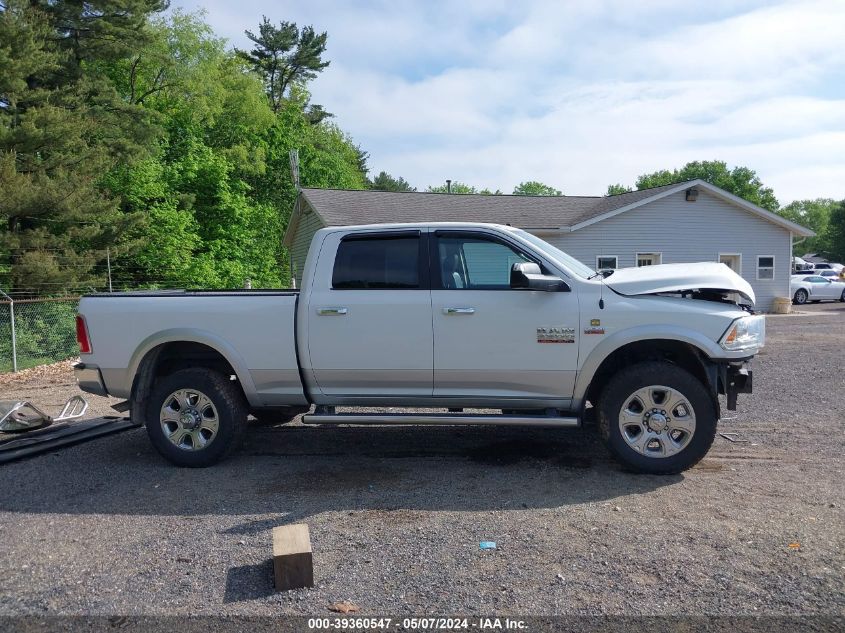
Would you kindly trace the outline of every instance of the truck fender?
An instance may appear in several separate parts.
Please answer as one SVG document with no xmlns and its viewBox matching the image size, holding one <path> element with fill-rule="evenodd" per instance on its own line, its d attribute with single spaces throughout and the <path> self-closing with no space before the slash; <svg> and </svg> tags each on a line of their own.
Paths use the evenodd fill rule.
<svg viewBox="0 0 845 633">
<path fill-rule="evenodd" d="M 257 405 L 258 401 L 255 386 L 246 363 L 233 347 L 223 339 L 208 331 L 184 328 L 175 328 L 157 332 L 144 339 L 133 354 L 127 370 L 130 385 L 134 383 L 140 364 L 150 351 L 159 346 L 167 343 L 176 342 L 198 343 L 208 346 L 222 355 L 232 367 L 247 399 L 251 405 Z"/>
<path fill-rule="evenodd" d="M 721 349 L 717 343 L 698 332 L 677 326 L 658 324 L 648 324 L 625 329 L 617 332 L 603 340 L 593 349 L 584 361 L 576 379 L 573 397 L 573 406 L 578 407 L 583 405 L 585 396 L 594 376 L 604 360 L 619 348 L 631 343 L 648 340 L 671 340 L 687 343 L 698 349 L 708 358 L 718 356 Z"/>
</svg>

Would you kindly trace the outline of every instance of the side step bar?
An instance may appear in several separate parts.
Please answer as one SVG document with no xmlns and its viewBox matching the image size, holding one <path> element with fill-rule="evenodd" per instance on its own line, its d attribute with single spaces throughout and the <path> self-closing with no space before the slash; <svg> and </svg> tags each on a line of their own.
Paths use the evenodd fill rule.
<svg viewBox="0 0 845 633">
<path fill-rule="evenodd" d="M 422 414 L 418 413 L 396 414 L 372 413 L 365 414 L 351 413 L 315 413 L 302 416 L 302 423 L 308 425 L 480 425 L 572 428 L 580 426 L 580 419 L 576 417 L 566 417 L 537 415 L 529 416 L 442 413 Z"/>
</svg>

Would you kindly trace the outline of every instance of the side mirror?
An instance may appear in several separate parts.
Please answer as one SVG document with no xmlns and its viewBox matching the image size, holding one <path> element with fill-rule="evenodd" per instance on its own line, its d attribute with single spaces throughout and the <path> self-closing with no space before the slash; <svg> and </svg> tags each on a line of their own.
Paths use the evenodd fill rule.
<svg viewBox="0 0 845 633">
<path fill-rule="evenodd" d="M 570 291 L 569 286 L 561 279 L 553 275 L 544 275 L 539 267 L 536 263 L 526 262 L 519 262 L 512 265 L 510 276 L 510 287 L 513 289 L 527 289 L 554 292 L 562 291 L 566 292 Z"/>
</svg>

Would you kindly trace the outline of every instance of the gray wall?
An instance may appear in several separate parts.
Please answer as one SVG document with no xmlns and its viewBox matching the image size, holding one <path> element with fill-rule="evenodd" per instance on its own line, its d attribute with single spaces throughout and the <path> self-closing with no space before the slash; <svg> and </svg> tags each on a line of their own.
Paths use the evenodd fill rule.
<svg viewBox="0 0 845 633">
<path fill-rule="evenodd" d="M 701 190 L 696 202 L 686 202 L 683 191 L 570 233 L 546 234 L 537 232 L 540 236 L 595 269 L 597 255 L 617 255 L 619 268 L 635 266 L 636 252 L 662 252 L 662 263 L 677 263 L 707 261 L 718 261 L 718 254 L 738 253 L 742 255 L 741 274 L 753 286 L 757 299 L 757 309 L 770 311 L 774 297 L 789 297 L 791 239 L 790 232 Z M 757 280 L 757 255 L 775 257 L 774 280 Z"/>
<path fill-rule="evenodd" d="M 314 234 L 323 227 L 321 220 L 306 203 L 302 202 L 304 212 L 300 217 L 299 222 L 291 246 L 291 271 L 296 281 L 296 287 L 301 289 L 302 281 L 302 274 L 308 250 Z"/>
</svg>

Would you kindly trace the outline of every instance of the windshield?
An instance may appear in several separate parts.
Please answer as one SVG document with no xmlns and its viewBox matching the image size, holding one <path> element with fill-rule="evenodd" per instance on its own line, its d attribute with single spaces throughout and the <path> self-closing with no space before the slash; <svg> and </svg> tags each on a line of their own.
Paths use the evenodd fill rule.
<svg viewBox="0 0 845 633">
<path fill-rule="evenodd" d="M 515 229 L 513 233 L 524 239 L 565 268 L 582 277 L 589 278 L 597 274 L 596 272 L 576 259 L 549 243 L 534 235 L 520 229 Z"/>
</svg>

